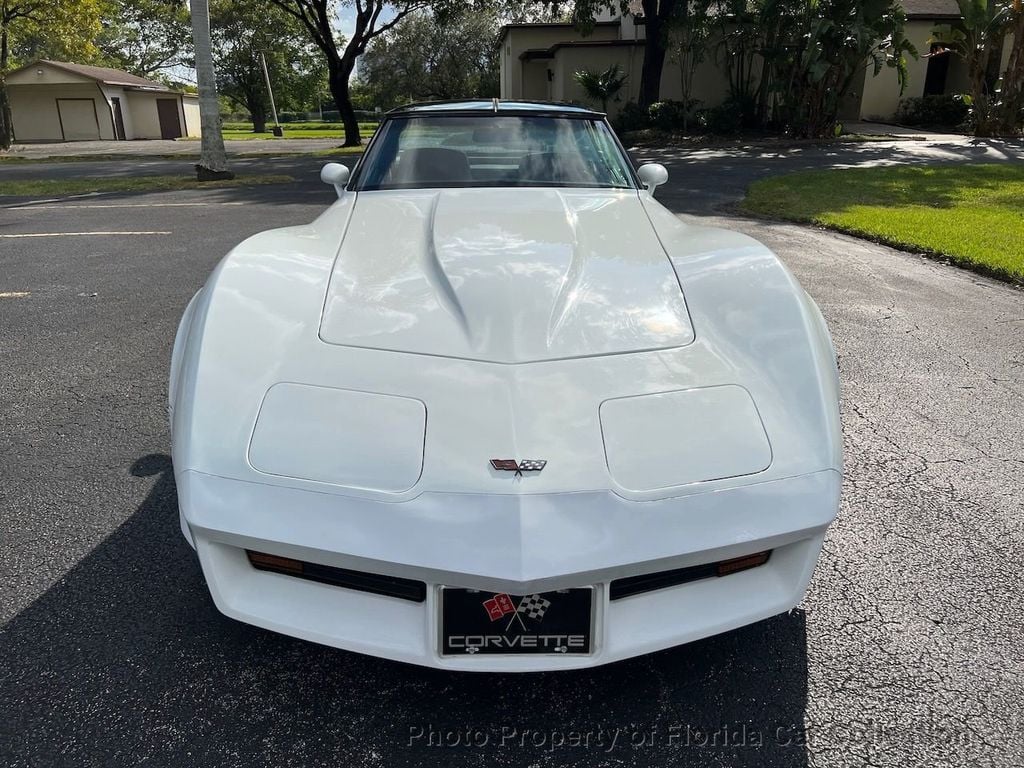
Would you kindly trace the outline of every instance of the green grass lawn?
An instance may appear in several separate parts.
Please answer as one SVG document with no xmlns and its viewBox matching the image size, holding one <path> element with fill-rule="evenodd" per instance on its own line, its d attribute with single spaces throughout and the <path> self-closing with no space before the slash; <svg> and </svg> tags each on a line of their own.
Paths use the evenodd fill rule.
<svg viewBox="0 0 1024 768">
<path fill-rule="evenodd" d="M 343 132 L 343 124 L 339 122 L 315 122 L 308 122 L 281 123 L 282 127 L 286 132 L 313 131 L 333 131 L 339 133 Z M 224 130 L 252 132 L 253 128 L 252 124 L 247 122 L 224 122 L 222 126 Z M 377 128 L 378 122 L 359 122 L 361 134 L 371 134 Z M 268 129 L 273 126 L 268 121 Z"/>
<path fill-rule="evenodd" d="M 194 178 L 178 176 L 145 176 L 118 178 L 41 179 L 0 181 L 0 196 L 64 196 L 96 192 L 141 192 L 232 187 L 293 182 L 294 178 L 288 175 L 255 175 L 240 177 L 232 180 L 200 182 Z"/>
<path fill-rule="evenodd" d="M 809 222 L 877 240 L 911 250 L 944 256 L 962 265 L 1003 278 L 1024 282 L 1024 165 L 1018 164 L 950 165 L 939 167 L 898 167 L 841 169 L 801 172 L 753 182 L 741 207 L 753 213 L 803 222 Z"/>
<path fill-rule="evenodd" d="M 307 123 L 294 123 L 282 124 L 283 134 L 282 140 L 322 138 L 342 139 L 344 135 L 344 126 L 340 123 L 328 123 L 311 122 Z M 223 123 L 223 139 L 237 140 L 275 139 L 270 130 L 272 126 L 268 124 L 267 133 L 254 133 L 252 125 L 247 123 Z M 372 136 L 377 127 L 377 123 L 360 123 L 360 135 L 365 139 Z"/>
<path fill-rule="evenodd" d="M 283 137 L 276 137 L 269 132 L 261 134 L 253 133 L 251 129 L 247 130 L 226 130 L 222 131 L 224 140 L 244 140 L 265 139 L 270 140 L 329 139 L 342 140 L 344 136 L 343 130 L 337 129 L 307 130 L 299 131 L 292 131 L 283 126 Z M 361 137 L 365 139 L 371 136 L 372 132 L 361 131 Z"/>
</svg>

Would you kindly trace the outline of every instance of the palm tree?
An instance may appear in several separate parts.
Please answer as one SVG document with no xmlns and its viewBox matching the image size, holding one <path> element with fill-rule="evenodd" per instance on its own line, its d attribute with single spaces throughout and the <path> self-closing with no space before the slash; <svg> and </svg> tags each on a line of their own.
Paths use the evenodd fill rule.
<svg viewBox="0 0 1024 768">
<path fill-rule="evenodd" d="M 603 112 L 607 113 L 608 102 L 618 94 L 627 80 L 627 75 L 622 72 L 620 66 L 617 62 L 602 72 L 597 73 L 587 70 L 577 71 L 573 77 L 584 90 L 590 98 L 601 103 Z"/>
<path fill-rule="evenodd" d="M 201 125 L 201 151 L 200 162 L 196 165 L 197 177 L 200 181 L 233 178 L 233 174 L 227 170 L 227 161 L 220 121 L 220 110 L 213 63 L 208 0 L 191 0 L 190 5 L 195 54 Z"/>
</svg>

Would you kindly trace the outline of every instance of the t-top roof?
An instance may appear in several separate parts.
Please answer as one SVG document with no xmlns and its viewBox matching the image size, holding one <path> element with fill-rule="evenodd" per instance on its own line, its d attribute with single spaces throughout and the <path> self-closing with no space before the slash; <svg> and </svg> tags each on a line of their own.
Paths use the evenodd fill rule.
<svg viewBox="0 0 1024 768">
<path fill-rule="evenodd" d="M 560 116 L 598 118 L 603 118 L 605 114 L 574 104 L 553 102 L 491 99 L 492 100 L 457 100 L 414 103 L 396 108 L 387 113 L 388 116 L 423 115 L 521 115 Z"/>
</svg>

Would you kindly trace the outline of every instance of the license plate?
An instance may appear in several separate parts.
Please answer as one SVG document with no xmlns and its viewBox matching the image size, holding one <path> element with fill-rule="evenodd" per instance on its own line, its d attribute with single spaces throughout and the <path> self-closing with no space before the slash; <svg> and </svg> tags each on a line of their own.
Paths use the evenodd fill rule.
<svg viewBox="0 0 1024 768">
<path fill-rule="evenodd" d="M 441 655 L 511 654 L 590 654 L 592 649 L 593 588 L 587 587 L 550 592 L 519 595 L 444 587 L 441 591 Z"/>
</svg>

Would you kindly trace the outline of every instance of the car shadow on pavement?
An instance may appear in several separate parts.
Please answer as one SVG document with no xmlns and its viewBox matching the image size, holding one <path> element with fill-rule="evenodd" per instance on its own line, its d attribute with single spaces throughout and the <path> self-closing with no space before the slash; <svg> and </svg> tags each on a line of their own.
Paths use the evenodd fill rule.
<svg viewBox="0 0 1024 768">
<path fill-rule="evenodd" d="M 281 636 L 227 619 L 214 609 L 195 558 L 179 533 L 176 496 L 169 457 L 158 453 L 135 461 L 132 474 L 157 478 L 139 510 L 36 601 L 0 629 L 0 657 L 14 662 L 0 671 L 0 765 L 20 765 L 304 765 L 344 766 L 463 765 L 808 765 L 804 726 L 807 680 L 805 621 L 800 610 L 682 647 L 588 671 L 517 675 L 450 673 L 366 657 Z"/>
</svg>

